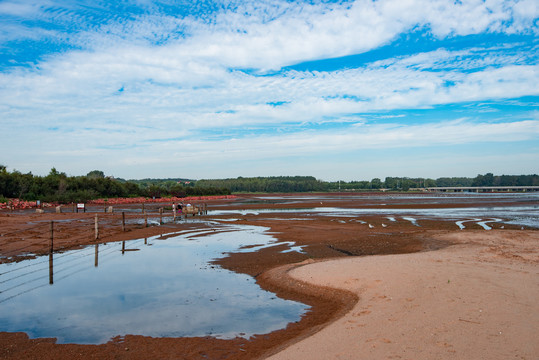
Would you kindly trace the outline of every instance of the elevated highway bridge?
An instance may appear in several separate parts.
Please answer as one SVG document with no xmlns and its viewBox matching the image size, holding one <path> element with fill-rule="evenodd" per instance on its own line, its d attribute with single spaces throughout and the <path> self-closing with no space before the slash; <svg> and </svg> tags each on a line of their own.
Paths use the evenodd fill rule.
<svg viewBox="0 0 539 360">
<path fill-rule="evenodd" d="M 526 192 L 539 191 L 539 186 L 482 186 L 478 187 L 434 187 L 420 188 L 416 189 L 421 191 L 421 190 L 429 192 L 475 192 L 479 193 L 492 192 Z"/>
</svg>

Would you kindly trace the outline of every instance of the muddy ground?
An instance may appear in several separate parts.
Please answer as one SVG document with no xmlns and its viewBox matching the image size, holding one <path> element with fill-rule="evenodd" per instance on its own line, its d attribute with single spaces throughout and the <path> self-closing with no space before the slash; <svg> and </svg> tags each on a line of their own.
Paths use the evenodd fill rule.
<svg viewBox="0 0 539 360">
<path fill-rule="evenodd" d="M 150 212 L 149 227 L 145 226 L 141 205 L 128 205 L 115 209 L 115 214 L 105 213 L 102 207 L 89 208 L 87 213 L 71 213 L 72 207 L 66 207 L 63 213 L 55 213 L 52 208 L 39 215 L 33 211 L 0 212 L 0 262 L 17 261 L 38 254 L 46 254 L 49 248 L 50 228 L 53 220 L 54 251 L 77 248 L 83 245 L 142 238 L 186 229 L 213 226 L 204 221 L 235 220 L 235 224 L 264 225 L 279 241 L 292 241 L 303 247 L 305 253 L 291 252 L 281 253 L 285 245 L 264 248 L 254 253 L 235 253 L 215 262 L 222 267 L 253 276 L 263 288 L 277 293 L 280 297 L 300 301 L 312 307 L 300 322 L 289 324 L 286 329 L 245 339 L 224 340 L 212 338 L 155 338 L 128 335 L 116 338 L 103 345 L 56 344 L 54 339 L 29 339 L 25 333 L 0 333 L 0 359 L 122 359 L 251 359 L 262 358 L 275 353 L 292 343 L 307 337 L 344 314 L 357 303 L 357 295 L 328 288 L 309 286 L 287 276 L 287 272 L 300 262 L 331 258 L 380 254 L 395 254 L 434 250 L 451 245 L 449 241 L 434 240 L 435 235 L 460 231 L 454 222 L 441 219 L 419 220 L 419 226 L 400 218 L 393 222 L 381 215 L 361 216 L 360 222 L 348 217 L 330 217 L 303 210 L 301 214 L 289 212 L 232 214 L 220 215 L 211 214 L 211 210 L 286 209 L 308 209 L 317 207 L 366 208 L 421 208 L 502 206 L 529 203 L 527 198 L 506 200 L 502 197 L 458 197 L 443 195 L 412 198 L 407 195 L 343 194 L 307 194 L 303 195 L 241 195 L 232 200 L 219 200 L 208 202 L 209 215 L 187 219 L 184 223 L 172 223 L 166 218 L 172 215 L 165 209 L 165 224 L 155 227 L 155 222 L 160 220 L 157 209 L 147 205 L 145 210 Z M 95 240 L 95 217 L 97 213 L 99 236 Z M 126 215 L 126 227 L 122 229 L 122 210 Z M 480 226 L 469 223 L 467 228 L 479 230 Z M 502 224 L 497 223 L 492 226 L 501 231 Z M 503 229 L 515 229 L 520 227 L 505 225 Z"/>
</svg>

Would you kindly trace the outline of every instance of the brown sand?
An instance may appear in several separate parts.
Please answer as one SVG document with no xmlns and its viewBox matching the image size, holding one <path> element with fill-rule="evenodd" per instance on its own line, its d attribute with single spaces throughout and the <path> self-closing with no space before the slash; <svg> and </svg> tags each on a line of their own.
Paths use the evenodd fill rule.
<svg viewBox="0 0 539 360">
<path fill-rule="evenodd" d="M 350 291 L 358 296 L 359 301 L 350 312 L 311 337 L 289 347 L 270 359 L 493 359 L 537 359 L 539 355 L 539 304 L 537 300 L 539 296 L 539 237 L 537 232 L 508 231 L 451 233 L 440 237 L 460 244 L 439 251 L 400 255 L 387 255 L 324 261 L 295 268 L 288 273 L 294 278 L 307 283 Z"/>
<path fill-rule="evenodd" d="M 220 266 L 254 276 L 262 287 L 275 292 L 282 297 L 301 301 L 311 306 L 311 310 L 300 322 L 291 324 L 285 329 L 247 339 L 220 340 L 213 338 L 152 338 L 140 336 L 120 337 L 102 345 L 55 344 L 55 339 L 29 339 L 22 333 L 0 333 L 0 359 L 7 359 L 98 359 L 253 359 L 275 354 L 279 358 L 302 358 L 304 354 L 320 358 L 359 358 L 388 358 L 392 356 L 406 358 L 507 358 L 508 352 L 498 353 L 496 349 L 519 349 L 522 358 L 537 358 L 539 353 L 532 336 L 537 333 L 537 308 L 532 301 L 537 292 L 537 230 L 510 230 L 511 226 L 487 232 L 470 223 L 465 231 L 460 231 L 452 221 L 420 220 L 421 228 L 400 219 L 383 228 L 386 218 L 378 216 L 361 216 L 375 228 L 348 219 L 304 214 L 309 220 L 291 220 L 288 213 L 240 216 L 236 223 L 265 226 L 281 241 L 292 241 L 304 247 L 305 253 L 282 252 L 286 245 L 267 248 L 254 253 L 237 253 L 216 261 Z M 25 256 L 24 252 L 45 253 L 47 249 L 47 228 L 51 219 L 55 221 L 55 247 L 68 248 L 95 243 L 93 225 L 94 214 L 37 214 L 28 212 L 0 213 L 0 254 L 16 260 Z M 243 196 L 231 201 L 209 202 L 209 209 L 302 208 L 320 206 L 358 207 L 462 207 L 495 204 L 486 197 L 481 204 L 466 199 L 402 200 L 398 195 L 378 201 L 372 197 L 349 199 L 346 195 L 330 194 L 323 201 L 311 200 L 312 196 L 289 196 L 284 200 L 261 200 L 255 196 Z M 120 214 L 100 214 L 100 242 L 120 241 L 204 226 L 200 223 L 174 224 L 146 228 L 141 225 L 129 225 L 126 232 L 121 231 Z M 215 220 L 239 217 L 234 215 L 210 216 Z M 406 255 L 390 255 L 437 249 L 443 250 Z M 298 263 L 307 262 L 316 263 L 294 269 Z M 517 333 L 515 341 L 500 340 Z M 483 344 L 475 349 L 468 350 L 468 344 Z M 460 244 L 444 249 L 448 244 Z"/>
</svg>

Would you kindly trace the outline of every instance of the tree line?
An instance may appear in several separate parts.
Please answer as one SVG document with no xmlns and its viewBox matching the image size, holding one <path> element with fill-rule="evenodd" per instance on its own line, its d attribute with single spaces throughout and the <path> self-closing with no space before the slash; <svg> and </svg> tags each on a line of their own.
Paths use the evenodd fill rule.
<svg viewBox="0 0 539 360">
<path fill-rule="evenodd" d="M 379 178 L 361 181 L 322 181 L 310 176 L 272 177 L 244 177 L 208 180 L 198 180 L 196 185 L 228 188 L 232 193 L 245 192 L 321 192 L 362 190 L 374 190 L 387 189 L 397 191 L 408 191 L 414 188 L 437 187 L 459 187 L 482 186 L 539 186 L 539 175 L 502 175 L 496 176 L 491 173 L 483 175 L 478 175 L 474 178 L 458 177 L 442 177 L 437 179 L 400 177 L 386 177 L 384 181 Z"/>
<path fill-rule="evenodd" d="M 244 177 L 208 180 L 205 179 L 196 181 L 197 186 L 206 187 L 228 188 L 232 193 L 243 192 L 260 192 L 265 193 L 288 192 L 308 192 L 327 191 L 327 185 L 322 181 L 318 180 L 314 177 L 310 176 L 280 176 L 276 177 Z"/>
<path fill-rule="evenodd" d="M 47 176 L 36 176 L 31 173 L 24 174 L 18 171 L 8 172 L 5 166 L 0 165 L 0 202 L 5 202 L 9 198 L 17 198 L 28 201 L 40 200 L 46 202 L 56 202 L 60 203 L 81 202 L 101 198 L 136 197 L 159 197 L 174 196 L 179 197 L 198 196 L 227 195 L 231 193 L 227 188 L 203 187 L 196 186 L 194 182 L 170 179 L 149 181 L 141 180 L 125 180 L 106 177 L 102 171 L 96 170 L 90 172 L 85 176 L 69 176 L 52 168 Z"/>
<path fill-rule="evenodd" d="M 442 177 L 437 179 L 400 177 L 386 177 L 383 181 L 379 178 L 363 181 L 323 181 L 311 176 L 244 177 L 221 179 L 192 180 L 180 178 L 129 180 L 107 177 L 102 171 L 94 170 L 83 176 L 69 176 L 52 168 L 47 176 L 36 176 L 31 173 L 24 174 L 15 170 L 9 173 L 4 165 L 0 165 L 0 202 L 5 202 L 9 198 L 18 198 L 22 200 L 66 203 L 86 201 L 99 198 L 136 197 L 146 197 L 155 198 L 171 196 L 179 197 L 223 195 L 245 192 L 277 193 L 350 191 L 363 191 L 385 189 L 397 191 L 407 191 L 413 188 L 435 187 L 504 186 L 539 186 L 539 175 L 495 175 L 489 173 L 472 178 L 460 177 Z"/>
</svg>

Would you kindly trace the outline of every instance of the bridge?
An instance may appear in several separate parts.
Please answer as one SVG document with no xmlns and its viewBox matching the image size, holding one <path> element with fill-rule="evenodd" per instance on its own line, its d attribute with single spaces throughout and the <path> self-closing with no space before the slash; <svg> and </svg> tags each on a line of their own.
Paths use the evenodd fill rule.
<svg viewBox="0 0 539 360">
<path fill-rule="evenodd" d="M 432 192 L 484 192 L 526 192 L 539 191 L 539 186 L 481 186 L 479 187 L 436 187 L 418 188 L 417 190 Z"/>
</svg>

